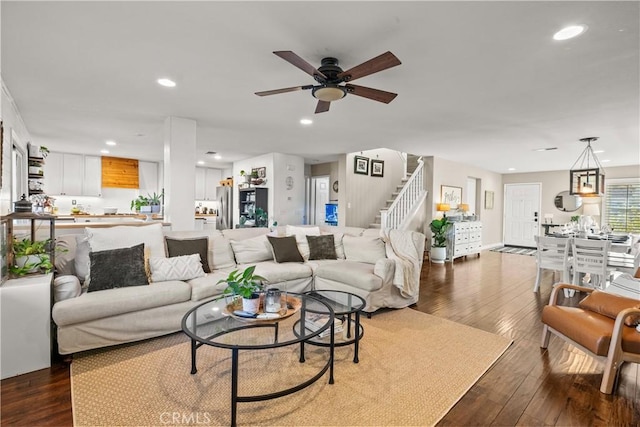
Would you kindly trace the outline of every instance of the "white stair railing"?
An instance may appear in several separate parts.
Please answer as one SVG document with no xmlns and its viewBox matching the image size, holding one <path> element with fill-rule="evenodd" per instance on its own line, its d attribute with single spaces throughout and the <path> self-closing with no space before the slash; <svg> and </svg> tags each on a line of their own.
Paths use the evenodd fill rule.
<svg viewBox="0 0 640 427">
<path fill-rule="evenodd" d="M 381 228 L 386 229 L 396 229 L 400 227 L 416 202 L 420 199 L 424 192 L 424 164 L 421 158 L 418 161 L 418 165 L 392 204 L 388 208 L 380 210 L 381 218 Z"/>
</svg>

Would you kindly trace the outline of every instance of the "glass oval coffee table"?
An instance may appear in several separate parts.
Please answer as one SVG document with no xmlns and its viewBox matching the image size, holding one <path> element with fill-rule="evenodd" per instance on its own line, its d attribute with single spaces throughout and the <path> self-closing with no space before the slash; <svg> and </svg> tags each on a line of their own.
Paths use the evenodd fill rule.
<svg viewBox="0 0 640 427">
<path fill-rule="evenodd" d="M 333 362 L 334 346 L 330 345 L 326 362 L 316 374 L 291 387 L 264 394 L 243 396 L 238 396 L 238 372 L 240 351 L 247 352 L 254 350 L 266 350 L 295 345 L 300 345 L 299 363 L 305 362 L 304 343 L 328 331 L 334 332 L 334 315 L 332 307 L 326 302 L 311 295 L 288 293 L 285 297 L 287 301 L 287 311 L 277 314 L 277 318 L 246 318 L 235 315 L 233 311 L 237 304 L 227 296 L 222 296 L 199 305 L 188 311 L 182 319 L 182 331 L 191 338 L 191 374 L 197 374 L 196 359 L 196 351 L 203 345 L 231 350 L 231 425 L 236 426 L 237 402 L 252 402 L 273 399 L 297 392 L 314 383 L 329 370 L 329 384 L 333 384 Z M 310 326 L 311 316 L 319 312 L 327 314 L 323 321 Z M 264 351 L 259 354 L 269 353 Z"/>
</svg>

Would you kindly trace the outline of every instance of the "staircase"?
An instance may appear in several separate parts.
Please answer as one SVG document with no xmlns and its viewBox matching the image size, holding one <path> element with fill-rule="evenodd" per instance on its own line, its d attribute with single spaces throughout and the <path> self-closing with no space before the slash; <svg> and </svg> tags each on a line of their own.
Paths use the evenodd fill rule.
<svg viewBox="0 0 640 427">
<path fill-rule="evenodd" d="M 403 223 L 417 202 L 419 202 L 424 194 L 424 186 L 423 163 L 421 157 L 412 155 L 407 155 L 407 170 L 406 177 L 401 180 L 401 184 L 397 186 L 396 191 L 392 193 L 391 198 L 387 200 L 385 206 L 375 218 L 373 223 L 370 224 L 370 228 L 400 228 Z"/>
</svg>

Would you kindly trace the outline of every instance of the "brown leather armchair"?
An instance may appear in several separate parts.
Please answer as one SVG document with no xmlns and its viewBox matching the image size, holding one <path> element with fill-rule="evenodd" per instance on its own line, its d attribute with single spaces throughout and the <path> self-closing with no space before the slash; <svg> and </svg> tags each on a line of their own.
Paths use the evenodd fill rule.
<svg viewBox="0 0 640 427">
<path fill-rule="evenodd" d="M 625 362 L 640 363 L 640 333 L 635 326 L 640 320 L 640 301 L 576 285 L 560 284 L 553 289 L 550 299 L 549 305 L 545 306 L 542 313 L 543 330 L 541 348 L 547 348 L 551 332 L 606 364 L 600 390 L 603 394 L 611 394 L 621 366 Z M 590 293 L 587 297 L 580 302 L 577 308 L 557 305 L 558 294 L 565 288 Z"/>
</svg>

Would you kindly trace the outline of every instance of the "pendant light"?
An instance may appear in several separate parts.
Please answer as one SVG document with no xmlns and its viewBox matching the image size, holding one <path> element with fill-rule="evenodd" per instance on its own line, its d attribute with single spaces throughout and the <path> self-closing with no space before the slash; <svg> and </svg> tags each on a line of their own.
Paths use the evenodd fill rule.
<svg viewBox="0 0 640 427">
<path fill-rule="evenodd" d="M 604 195 L 604 171 L 591 146 L 592 142 L 598 140 L 598 137 L 589 137 L 580 139 L 581 142 L 586 142 L 587 145 L 570 170 L 570 195 L 579 195 L 583 197 L 598 197 Z"/>
</svg>

